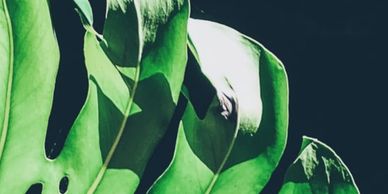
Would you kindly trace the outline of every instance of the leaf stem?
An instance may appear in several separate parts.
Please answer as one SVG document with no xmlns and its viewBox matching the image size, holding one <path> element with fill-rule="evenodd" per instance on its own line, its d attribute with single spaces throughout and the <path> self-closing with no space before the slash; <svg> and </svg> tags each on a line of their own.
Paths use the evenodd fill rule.
<svg viewBox="0 0 388 194">
<path fill-rule="evenodd" d="M 137 66 L 135 71 L 134 84 L 132 88 L 132 92 L 131 94 L 125 110 L 124 115 L 123 121 L 122 121 L 116 137 L 111 147 L 103 164 L 95 179 L 89 189 L 87 193 L 88 194 L 92 194 L 96 191 L 98 186 L 103 178 L 104 175 L 106 171 L 120 141 L 126 125 L 128 120 L 128 119 L 134 99 L 136 91 L 140 77 L 140 65 L 141 61 L 143 44 L 142 43 L 142 32 L 140 27 L 138 33 L 139 41 L 140 43 L 138 48 L 139 50 L 138 56 L 137 62 L 138 60 Z M 133 1 L 134 5 L 132 5 L 136 8 L 138 26 L 141 26 L 141 24 L 139 12 L 138 8 L 137 1 Z"/>
<path fill-rule="evenodd" d="M 124 118 L 121 124 L 117 135 L 108 153 L 103 165 L 102 166 L 95 180 L 89 189 L 87 193 L 90 194 L 94 193 L 102 179 L 115 152 L 118 145 L 120 141 L 126 125 L 127 123 L 130 112 L 133 102 L 134 97 L 136 92 L 135 92 L 137 87 L 140 73 L 140 67 L 136 68 L 135 81 L 133 88 L 132 86 L 133 91 L 128 102 L 127 106 L 125 111 Z"/>
<path fill-rule="evenodd" d="M 235 131 L 233 138 L 228 148 L 227 152 L 215 174 L 212 179 L 206 190 L 205 194 L 210 194 L 217 181 L 219 176 L 220 176 L 221 172 L 223 169 L 232 151 L 239 131 L 240 117 L 238 113 L 239 113 L 238 107 L 237 105 L 236 107 L 237 119 Z M 238 102 L 236 97 L 236 104 L 238 105 Z"/>
</svg>

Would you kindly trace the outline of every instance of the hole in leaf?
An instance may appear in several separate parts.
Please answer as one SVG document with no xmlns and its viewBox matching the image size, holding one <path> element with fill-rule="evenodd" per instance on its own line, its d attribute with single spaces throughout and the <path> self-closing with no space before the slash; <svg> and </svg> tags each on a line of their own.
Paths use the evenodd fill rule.
<svg viewBox="0 0 388 194">
<path fill-rule="evenodd" d="M 174 153 L 175 147 L 175 143 L 179 126 L 180 121 L 183 115 L 186 108 L 187 103 L 187 99 L 181 94 L 179 98 L 178 103 L 165 135 L 161 140 L 157 147 L 155 148 L 154 152 L 147 165 L 144 172 L 140 183 L 135 193 L 136 194 L 142 194 L 147 192 L 150 187 L 163 172 L 167 168 L 171 161 Z"/>
<path fill-rule="evenodd" d="M 41 194 L 43 189 L 43 185 L 41 183 L 37 183 L 30 186 L 30 187 L 26 192 L 26 194 Z"/>
<path fill-rule="evenodd" d="M 80 20 L 79 16 L 76 12 L 74 3 L 71 1 L 50 1 L 51 14 L 54 28 L 55 29 L 60 51 L 60 61 L 58 73 L 56 80 L 53 103 L 46 136 L 45 145 L 46 156 L 50 159 L 55 159 L 59 154 L 62 149 L 69 131 L 86 98 L 87 90 L 87 75 L 84 63 L 83 50 L 83 37 L 85 32 Z"/>
<path fill-rule="evenodd" d="M 62 194 L 66 193 L 66 192 L 68 188 L 69 180 L 67 176 L 63 177 L 60 181 L 59 188 L 60 193 Z"/>
<path fill-rule="evenodd" d="M 93 17 L 94 21 L 93 26 L 98 33 L 101 34 L 102 34 L 104 25 L 106 9 L 106 0 L 99 0 L 97 1 L 89 1 L 91 5 L 93 12 Z"/>
</svg>

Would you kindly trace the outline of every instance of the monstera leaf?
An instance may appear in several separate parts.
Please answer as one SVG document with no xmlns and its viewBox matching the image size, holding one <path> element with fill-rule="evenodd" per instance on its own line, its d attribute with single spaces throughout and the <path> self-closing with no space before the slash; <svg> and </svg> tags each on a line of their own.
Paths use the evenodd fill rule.
<svg viewBox="0 0 388 194">
<path fill-rule="evenodd" d="M 269 51 L 256 41 L 224 25 L 203 20 L 189 19 L 189 0 L 108 0 L 103 34 L 98 34 L 93 27 L 93 13 L 88 0 L 74 0 L 76 7 L 86 31 L 84 39 L 84 53 L 88 82 L 88 93 L 84 104 L 72 126 L 59 156 L 52 159 L 47 157 L 44 148 L 59 61 L 59 50 L 51 22 L 48 0 L 0 0 L 0 193 L 19 194 L 29 192 L 38 185 L 43 194 L 62 193 L 76 194 L 91 193 L 104 194 L 108 193 L 119 194 L 134 193 L 141 180 L 148 161 L 169 126 L 177 131 L 175 153 L 170 165 L 147 192 L 152 193 L 234 193 L 260 193 L 278 164 L 286 145 L 288 121 L 288 87 L 287 76 L 282 63 Z M 329 147 L 315 139 L 305 137 L 298 158 L 289 169 L 280 193 L 313 193 L 326 194 L 359 193 L 352 176 L 343 162 Z M 192 60 L 187 63 L 187 47 L 189 47 Z"/>
<path fill-rule="evenodd" d="M 149 193 L 256 193 L 260 192 L 269 179 L 280 159 L 285 147 L 288 121 L 288 90 L 286 73 L 282 64 L 275 56 L 257 42 L 225 26 L 216 23 L 200 20 L 190 19 L 189 24 L 189 30 L 190 48 L 198 63 L 200 71 L 192 71 L 200 74 L 209 81 L 197 82 L 198 83 L 210 83 L 213 88 L 205 91 L 214 91 L 213 96 L 209 102 L 200 102 L 201 95 L 197 96 L 193 94 L 197 87 L 204 87 L 189 82 L 186 86 L 185 94 L 189 100 L 179 129 L 175 153 L 172 163 L 166 171 L 152 187 Z M 197 110 L 206 110 L 202 119 Z M 202 77 L 199 75 L 192 75 L 192 77 Z"/>
<path fill-rule="evenodd" d="M 306 194 L 356 194 L 360 193 L 356 185 L 350 172 L 346 166 L 333 150 L 323 143 L 315 139 L 308 137 L 304 137 L 299 155 L 295 162 L 290 166 L 286 174 L 284 184 L 279 194 L 297 194 L 301 193 Z"/>
<path fill-rule="evenodd" d="M 164 133 L 175 108 L 183 79 L 186 62 L 186 33 L 188 13 L 188 2 L 183 0 L 147 2 L 143 1 L 109 1 L 108 12 L 103 36 L 98 35 L 92 28 L 93 20 L 91 9 L 87 1 L 76 0 L 77 5 L 87 32 L 85 36 L 84 50 L 89 82 L 88 94 L 84 105 L 72 127 L 62 151 L 58 157 L 52 160 L 46 158 L 44 148 L 45 135 L 52 102 L 59 57 L 58 49 L 51 23 L 48 2 L 44 0 L 33 0 L 10 1 L 2 0 L 0 5 L 0 80 L 0 193 L 25 193 L 32 184 L 39 183 L 43 184 L 43 193 L 58 193 L 58 186 L 61 180 L 68 181 L 67 193 L 132 193 L 136 188 L 148 159 L 157 143 Z M 123 29 L 116 28 L 120 24 Z M 101 43 L 96 36 L 102 39 Z"/>
</svg>

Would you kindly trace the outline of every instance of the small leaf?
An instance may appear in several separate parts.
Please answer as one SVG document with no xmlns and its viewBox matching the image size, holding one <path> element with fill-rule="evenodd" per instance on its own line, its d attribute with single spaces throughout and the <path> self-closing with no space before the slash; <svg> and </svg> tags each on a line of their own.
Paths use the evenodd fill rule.
<svg viewBox="0 0 388 194">
<path fill-rule="evenodd" d="M 349 170 L 343 162 L 331 148 L 316 139 L 308 137 L 303 137 L 303 141 L 299 155 L 295 162 L 288 169 L 286 174 L 284 184 L 279 194 L 288 194 L 293 193 L 297 194 L 301 193 L 306 194 L 356 194 L 360 193 Z"/>
<path fill-rule="evenodd" d="M 269 179 L 280 159 L 285 147 L 286 142 L 288 119 L 288 96 L 287 79 L 283 65 L 275 56 L 257 42 L 225 26 L 212 22 L 190 19 L 189 26 L 190 47 L 200 66 L 201 71 L 191 71 L 205 75 L 216 92 L 210 103 L 206 102 L 201 105 L 210 104 L 203 119 L 198 115 L 192 102 L 194 97 L 200 99 L 200 95 L 193 95 L 195 83 L 190 86 L 186 85 L 185 94 L 190 100 L 185 111 L 179 130 L 176 144 L 176 148 L 172 163 L 162 176 L 157 180 L 149 191 L 151 193 L 256 193 L 260 192 Z"/>
<path fill-rule="evenodd" d="M 78 13 L 80 14 L 82 21 L 85 24 L 83 25 L 87 25 L 92 26 L 93 24 L 93 13 L 90 5 L 88 1 L 82 0 L 73 0 L 78 9 Z"/>
</svg>

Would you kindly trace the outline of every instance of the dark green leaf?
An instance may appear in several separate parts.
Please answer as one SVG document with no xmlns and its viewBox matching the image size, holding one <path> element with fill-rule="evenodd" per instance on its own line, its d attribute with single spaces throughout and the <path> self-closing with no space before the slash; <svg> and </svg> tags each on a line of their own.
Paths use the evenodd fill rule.
<svg viewBox="0 0 388 194">
<path fill-rule="evenodd" d="M 108 147 L 103 148 L 104 165 L 99 174 L 104 174 L 105 168 L 116 169 L 130 169 L 139 177 L 141 177 L 148 160 L 159 141 L 164 135 L 175 108 L 179 95 L 183 78 L 186 61 L 187 22 L 189 6 L 187 0 L 174 0 L 150 2 L 146 1 L 108 1 L 108 11 L 103 34 L 104 42 L 102 46 L 109 57 L 119 71 L 129 87 L 135 102 L 142 111 L 129 117 L 123 125 L 123 133 L 120 137 L 111 132 L 102 134 L 102 140 Z M 94 183 L 95 187 L 100 182 L 105 186 L 104 181 L 97 177 Z M 119 139 L 118 148 L 108 146 Z M 131 114 L 138 110 L 127 110 Z M 115 152 L 114 156 L 110 156 L 109 152 Z"/>
<path fill-rule="evenodd" d="M 285 147 L 288 121 L 288 93 L 287 78 L 282 64 L 275 56 L 257 42 L 225 26 L 211 22 L 191 19 L 189 23 L 190 46 L 202 71 L 216 90 L 216 94 L 212 100 L 204 120 L 198 117 L 191 103 L 189 102 L 184 114 L 182 123 L 179 129 L 175 154 L 172 162 L 168 169 L 151 188 L 150 193 L 256 193 L 260 192 L 269 179 L 280 159 Z M 185 93 L 191 100 L 192 96 L 189 86 Z"/>
<path fill-rule="evenodd" d="M 290 166 L 286 174 L 284 184 L 280 192 L 282 194 L 301 194 L 299 193 L 308 194 L 356 194 L 360 193 L 349 170 L 336 153 L 329 147 L 316 139 L 308 137 L 303 137 L 303 141 L 299 155 L 295 162 Z"/>
</svg>

